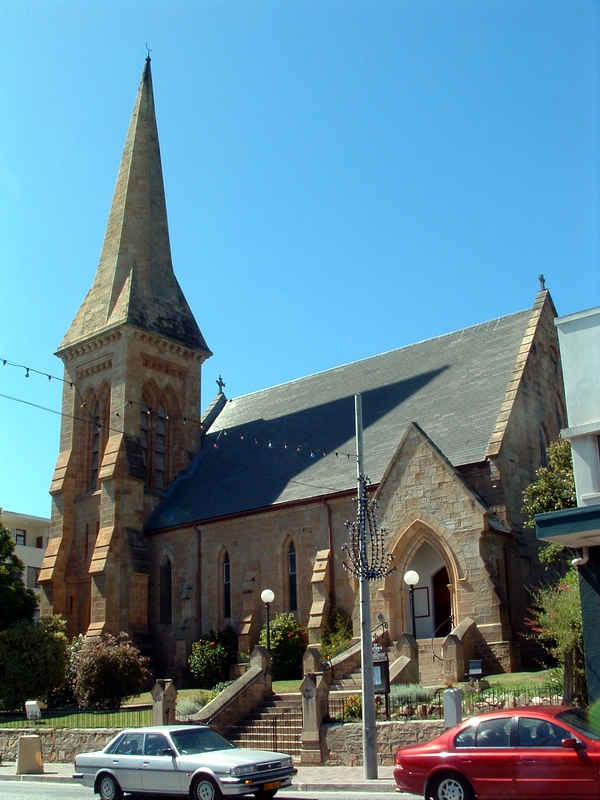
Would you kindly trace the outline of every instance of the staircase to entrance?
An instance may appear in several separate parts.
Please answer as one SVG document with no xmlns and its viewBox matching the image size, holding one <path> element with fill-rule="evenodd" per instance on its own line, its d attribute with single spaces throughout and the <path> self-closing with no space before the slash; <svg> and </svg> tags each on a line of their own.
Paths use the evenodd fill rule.
<svg viewBox="0 0 600 800">
<path fill-rule="evenodd" d="M 275 694 L 266 700 L 251 713 L 237 724 L 229 728 L 226 734 L 227 738 L 238 747 L 262 749 L 285 753 L 296 757 L 300 756 L 301 746 L 302 724 L 302 700 L 300 692 Z"/>
</svg>

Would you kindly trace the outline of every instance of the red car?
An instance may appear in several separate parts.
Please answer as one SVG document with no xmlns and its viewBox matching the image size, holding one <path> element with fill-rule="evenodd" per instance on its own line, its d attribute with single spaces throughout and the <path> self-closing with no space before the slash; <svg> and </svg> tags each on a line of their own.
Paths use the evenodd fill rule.
<svg viewBox="0 0 600 800">
<path fill-rule="evenodd" d="M 428 800 L 490 800 L 494 798 L 525 800 L 532 798 L 579 800 L 586 798 L 600 798 L 600 732 L 591 726 L 583 709 L 538 706 L 490 712 L 468 719 L 429 742 L 399 749 L 395 757 L 394 777 L 397 785 L 396 790 L 422 794 Z"/>
</svg>

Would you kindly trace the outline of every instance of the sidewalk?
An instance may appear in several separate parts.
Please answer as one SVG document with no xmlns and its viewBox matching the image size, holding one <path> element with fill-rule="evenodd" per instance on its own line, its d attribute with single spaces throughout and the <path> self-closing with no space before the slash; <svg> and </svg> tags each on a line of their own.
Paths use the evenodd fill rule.
<svg viewBox="0 0 600 800">
<path fill-rule="evenodd" d="M 366 780 L 363 775 L 363 767 L 333 766 L 297 766 L 298 772 L 294 779 L 291 790 L 308 791 L 363 791 L 394 792 L 393 766 L 378 766 L 378 780 Z M 44 768 L 44 773 L 35 775 L 16 775 L 16 762 L 5 762 L 0 765 L 0 781 L 29 781 L 75 783 L 72 778 L 73 770 L 73 763 L 45 763 Z M 285 788 L 282 792 L 289 792 L 291 788 Z"/>
</svg>

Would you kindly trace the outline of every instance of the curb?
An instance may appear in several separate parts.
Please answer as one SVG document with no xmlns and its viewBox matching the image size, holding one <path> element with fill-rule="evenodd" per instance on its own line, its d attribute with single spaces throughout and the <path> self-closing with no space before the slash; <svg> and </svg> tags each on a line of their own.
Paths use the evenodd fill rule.
<svg viewBox="0 0 600 800">
<path fill-rule="evenodd" d="M 70 783 L 74 785 L 78 783 L 71 778 L 73 777 L 49 773 L 44 773 L 40 774 L 8 774 L 0 775 L 0 781 L 19 781 L 57 783 Z"/>
<path fill-rule="evenodd" d="M 314 783 L 309 782 L 295 783 L 291 787 L 286 787 L 286 791 L 313 792 L 341 791 L 354 792 L 360 792 L 395 793 L 395 787 L 393 783 L 372 781 L 368 783 Z M 46 783 L 68 783 L 74 785 L 80 785 L 80 781 L 76 781 L 70 776 L 48 773 L 40 774 L 8 774 L 0 775 L 0 781 L 21 781 Z"/>
</svg>

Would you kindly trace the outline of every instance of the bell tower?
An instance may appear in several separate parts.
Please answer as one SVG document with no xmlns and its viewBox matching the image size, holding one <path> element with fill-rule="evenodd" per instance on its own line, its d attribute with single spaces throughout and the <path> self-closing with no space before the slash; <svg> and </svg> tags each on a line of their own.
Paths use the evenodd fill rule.
<svg viewBox="0 0 600 800">
<path fill-rule="evenodd" d="M 146 59 L 123 151 L 98 267 L 91 287 L 56 352 L 64 364 L 63 414 L 58 457 L 51 484 L 52 508 L 51 534 L 40 574 L 42 615 L 61 613 L 67 618 L 70 634 L 126 631 L 141 638 L 148 630 L 149 555 L 143 535 L 143 524 L 174 476 L 187 465 L 200 445 L 201 429 L 194 421 L 200 416 L 201 364 L 211 355 L 173 272 L 151 73 L 150 57 Z"/>
</svg>

